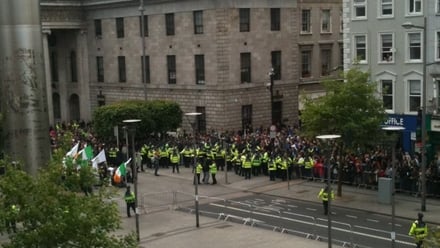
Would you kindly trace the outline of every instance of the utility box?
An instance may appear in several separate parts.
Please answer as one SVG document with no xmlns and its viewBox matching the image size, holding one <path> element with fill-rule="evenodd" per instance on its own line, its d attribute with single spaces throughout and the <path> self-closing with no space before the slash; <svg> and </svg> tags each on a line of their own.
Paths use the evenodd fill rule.
<svg viewBox="0 0 440 248">
<path fill-rule="evenodd" d="M 392 178 L 380 177 L 378 183 L 378 199 L 379 203 L 386 204 L 391 204 L 392 196 Z"/>
</svg>

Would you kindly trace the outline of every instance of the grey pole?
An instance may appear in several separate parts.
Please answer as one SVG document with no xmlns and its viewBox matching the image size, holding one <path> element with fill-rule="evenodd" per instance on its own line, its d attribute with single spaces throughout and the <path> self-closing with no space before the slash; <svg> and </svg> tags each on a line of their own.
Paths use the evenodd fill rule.
<svg viewBox="0 0 440 248">
<path fill-rule="evenodd" d="M 50 144 L 47 135 L 49 127 L 49 120 L 46 96 L 46 90 L 43 47 L 42 42 L 42 32 L 40 16 L 40 1 L 30 0 L 1 0 L 0 5 L 0 78 L 1 86 L 0 94 L 1 104 L 1 109 L 4 119 L 4 133 L 2 138 L 6 154 L 16 161 L 23 162 L 24 170 L 31 174 L 36 174 L 39 167 L 45 166 L 50 157 Z"/>
<path fill-rule="evenodd" d="M 147 98 L 147 92 L 146 73 L 146 64 L 145 37 L 145 30 L 144 7 L 144 0 L 140 0 L 140 5 L 139 10 L 141 13 L 141 34 L 142 54 L 142 73 L 143 77 L 142 80 L 144 92 L 144 99 L 146 102 Z"/>
</svg>

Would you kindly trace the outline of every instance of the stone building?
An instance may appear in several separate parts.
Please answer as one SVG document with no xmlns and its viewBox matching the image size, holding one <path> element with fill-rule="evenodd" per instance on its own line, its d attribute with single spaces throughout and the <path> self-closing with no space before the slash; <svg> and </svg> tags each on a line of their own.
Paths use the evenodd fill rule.
<svg viewBox="0 0 440 248">
<path fill-rule="evenodd" d="M 51 124 L 61 121 L 81 120 L 90 121 L 93 112 L 98 106 L 126 99 L 164 99 L 177 101 L 184 112 L 199 112 L 204 113 L 196 119 L 198 131 L 221 130 L 241 130 L 246 127 L 267 127 L 272 124 L 292 126 L 298 124 L 298 86 L 306 81 L 304 75 L 299 75 L 301 52 L 313 42 L 316 54 L 327 53 L 330 47 L 331 64 L 327 64 L 327 71 L 338 63 L 338 44 L 339 30 L 337 26 L 340 6 L 337 1 L 326 1 L 325 9 L 331 9 L 331 16 L 322 21 L 317 21 L 321 13 L 313 12 L 312 25 L 326 29 L 309 36 L 300 31 L 299 5 L 311 3 L 319 10 L 319 1 L 249 0 L 218 1 L 212 0 L 145 0 L 141 9 L 141 0 L 41 0 L 44 52 L 46 64 L 48 98 Z M 312 85 L 325 74 L 320 72 L 324 66 L 320 64 L 321 55 L 314 55 L 311 59 L 316 77 L 309 77 Z M 274 68 L 272 99 L 269 89 L 271 68 Z M 322 43 L 316 39 L 326 39 Z"/>
</svg>

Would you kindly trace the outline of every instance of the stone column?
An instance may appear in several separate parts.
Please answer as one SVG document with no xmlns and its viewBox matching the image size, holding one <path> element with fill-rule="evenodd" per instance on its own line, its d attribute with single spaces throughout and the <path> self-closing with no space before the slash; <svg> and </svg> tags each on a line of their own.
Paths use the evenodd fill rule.
<svg viewBox="0 0 440 248">
<path fill-rule="evenodd" d="M 50 144 L 48 134 L 48 118 L 46 94 L 41 26 L 40 19 L 40 1 L 30 0 L 1 0 L 0 5 L 0 59 L 1 107 L 4 118 L 4 127 L 2 141 L 4 142 L 6 155 L 21 163 L 23 168 L 29 173 L 35 175 L 39 167 L 45 166 L 50 158 Z"/>
<path fill-rule="evenodd" d="M 46 82 L 46 90 L 47 100 L 48 112 L 49 124 L 53 126 L 55 126 L 54 117 L 53 102 L 52 93 L 52 80 L 51 75 L 50 58 L 48 41 L 48 37 L 51 33 L 51 29 L 43 29 L 42 33 L 43 35 L 43 45 L 44 63 Z"/>
<path fill-rule="evenodd" d="M 91 119 L 91 103 L 90 87 L 89 72 L 89 64 L 88 45 L 87 41 L 88 37 L 86 29 L 78 31 L 77 42 L 77 53 L 78 75 L 80 98 L 80 106 L 81 118 L 85 121 L 90 121 Z"/>
</svg>

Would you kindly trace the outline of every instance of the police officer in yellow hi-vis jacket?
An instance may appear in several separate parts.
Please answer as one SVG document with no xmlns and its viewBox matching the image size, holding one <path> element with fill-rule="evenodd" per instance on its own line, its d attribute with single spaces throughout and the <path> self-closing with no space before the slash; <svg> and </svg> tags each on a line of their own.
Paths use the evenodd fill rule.
<svg viewBox="0 0 440 248">
<path fill-rule="evenodd" d="M 427 225 L 423 220 L 423 215 L 422 213 L 418 213 L 418 219 L 413 222 L 410 229 L 409 234 L 409 235 L 414 237 L 417 247 L 417 248 L 421 248 L 423 244 L 423 240 L 425 239 L 428 234 L 428 229 Z"/>
<path fill-rule="evenodd" d="M 334 193 L 332 189 L 331 192 L 329 186 L 325 186 L 327 187 L 321 189 L 318 195 L 318 198 L 322 200 L 324 209 L 324 215 L 327 215 L 328 213 L 328 203 L 329 199 L 332 200 L 334 199 Z"/>
</svg>

